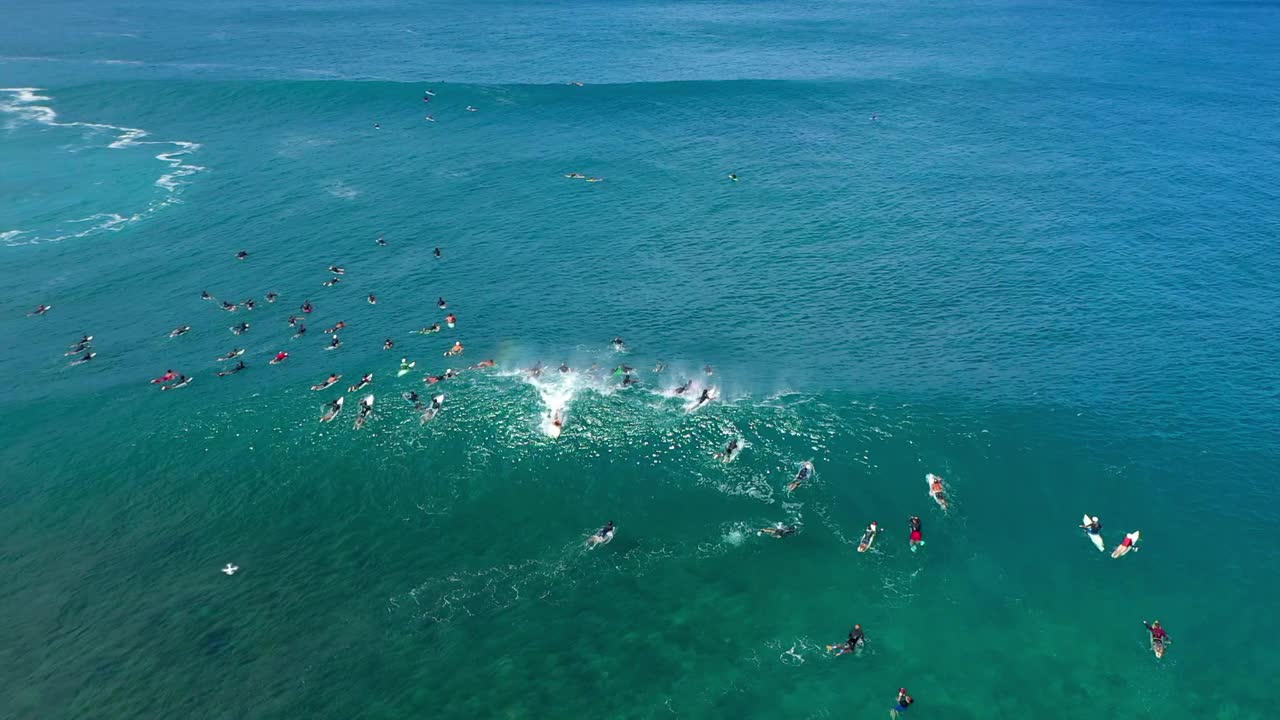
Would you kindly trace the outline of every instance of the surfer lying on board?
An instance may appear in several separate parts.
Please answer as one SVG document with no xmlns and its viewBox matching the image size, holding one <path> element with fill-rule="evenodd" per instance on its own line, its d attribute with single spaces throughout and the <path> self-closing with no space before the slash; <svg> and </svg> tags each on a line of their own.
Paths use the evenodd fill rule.
<svg viewBox="0 0 1280 720">
<path fill-rule="evenodd" d="M 1136 544 L 1140 535 L 1138 531 L 1127 534 L 1122 542 L 1113 552 L 1112 557 L 1117 558 L 1124 556 L 1131 550 L 1136 551 L 1140 549 Z"/>
<path fill-rule="evenodd" d="M 162 376 L 150 380 L 151 384 L 158 384 L 168 382 L 176 378 L 179 375 L 174 370 L 168 369 Z"/>
<path fill-rule="evenodd" d="M 693 381 L 691 380 L 686 380 L 683 384 L 679 386 L 674 389 L 674 393 L 678 395 L 684 394 L 691 386 Z"/>
<path fill-rule="evenodd" d="M 1161 649 L 1171 643 L 1171 639 L 1163 628 L 1158 620 L 1155 621 L 1149 625 L 1144 619 L 1143 623 L 1150 633 L 1153 647 L 1161 645 Z"/>
<path fill-rule="evenodd" d="M 604 526 L 589 537 L 586 542 L 588 546 L 593 546 L 599 544 L 606 544 L 613 539 L 615 532 L 615 527 L 613 521 L 608 521 Z"/>
<path fill-rule="evenodd" d="M 784 525 L 780 522 L 773 526 L 762 528 L 758 531 L 759 534 L 768 535 L 775 538 L 784 538 L 798 532 L 798 527 L 794 525 Z"/>
<path fill-rule="evenodd" d="M 491 367 L 495 366 L 495 360 L 489 359 L 468 367 L 468 369 L 479 369 Z"/>
<path fill-rule="evenodd" d="M 945 490 L 941 476 L 932 475 L 930 485 L 930 493 L 938 504 L 945 512 L 948 508 L 948 502 L 945 496 Z"/>
<path fill-rule="evenodd" d="M 737 438 L 733 438 L 724 451 L 714 455 L 715 458 L 719 459 L 723 459 L 727 462 L 732 459 L 737 450 L 741 447 L 741 444 Z"/>
<path fill-rule="evenodd" d="M 371 372 L 370 374 L 366 374 L 361 378 L 360 382 L 350 387 L 348 392 L 355 392 L 363 388 L 373 381 L 373 375 Z"/>
<path fill-rule="evenodd" d="M 218 372 L 217 375 L 219 377 L 224 377 L 229 375 L 234 374 L 246 368 L 244 361 L 239 361 L 237 365 L 233 368 L 228 370 Z"/>
</svg>

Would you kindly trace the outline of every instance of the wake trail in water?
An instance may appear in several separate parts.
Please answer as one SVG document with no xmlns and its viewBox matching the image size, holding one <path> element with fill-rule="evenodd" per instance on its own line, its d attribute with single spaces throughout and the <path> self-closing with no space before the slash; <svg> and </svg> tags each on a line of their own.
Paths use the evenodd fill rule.
<svg viewBox="0 0 1280 720">
<path fill-rule="evenodd" d="M 101 212 L 85 217 L 68 220 L 58 224 L 58 230 L 53 236 L 42 236 L 27 230 L 0 231 L 0 242 L 10 245 L 52 242 L 83 237 L 102 231 L 118 231 L 153 214 L 166 206 L 179 202 L 181 191 L 189 182 L 188 178 L 207 168 L 187 162 L 187 157 L 200 149 L 200 144 L 181 140 L 165 141 L 143 140 L 151 135 L 144 129 L 102 123 L 80 122 L 61 122 L 52 107 L 38 103 L 52 101 L 51 97 L 38 94 L 40 88 L 0 88 L 0 112 L 13 118 L 5 126 L 11 130 L 23 122 L 59 128 L 76 128 L 88 131 L 105 131 L 115 134 L 115 139 L 105 147 L 120 150 L 146 146 L 169 146 L 173 148 L 153 156 L 168 167 L 168 171 L 155 180 L 154 185 L 166 191 L 164 197 L 151 203 L 143 210 L 132 213 Z M 85 229 L 64 228 L 65 225 L 81 226 L 89 223 Z"/>
</svg>

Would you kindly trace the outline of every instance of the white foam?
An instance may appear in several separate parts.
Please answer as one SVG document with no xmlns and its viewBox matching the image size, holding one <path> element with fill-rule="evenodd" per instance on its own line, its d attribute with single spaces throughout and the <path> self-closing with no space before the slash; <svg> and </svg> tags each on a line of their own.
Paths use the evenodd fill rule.
<svg viewBox="0 0 1280 720">
<path fill-rule="evenodd" d="M 38 236 L 27 239 L 25 243 L 49 242 L 82 237 L 103 230 L 118 231 L 125 225 L 142 219 L 168 205 L 178 202 L 180 191 L 189 183 L 185 179 L 207 168 L 187 163 L 184 158 L 200 149 L 200 144 L 187 141 L 158 141 L 142 140 L 150 135 L 143 129 L 100 123 L 78 122 L 59 122 L 57 113 L 50 106 L 35 104 L 51 100 L 49 96 L 39 95 L 40 88 L 0 88 L 0 93 L 8 93 L 11 97 L 0 100 L 0 112 L 12 116 L 12 120 L 5 125 L 8 130 L 23 122 L 29 122 L 52 127 L 71 128 L 115 133 L 115 139 L 106 146 L 110 149 L 120 150 L 149 145 L 167 145 L 176 149 L 156 154 L 154 158 L 168 165 L 169 171 L 158 178 L 154 184 L 166 191 L 163 198 L 153 202 L 143 211 L 126 215 L 105 212 L 66 222 L 73 223 L 100 221 L 88 230 L 49 237 Z M 30 235 L 29 231 L 21 230 L 0 231 L 0 241 L 6 242 L 21 235 Z"/>
<path fill-rule="evenodd" d="M 545 380 L 526 375 L 526 380 L 538 390 L 544 409 L 541 417 L 540 430 L 549 437 L 559 437 L 562 428 L 555 424 L 556 417 L 560 418 L 562 425 L 565 420 L 568 406 L 578 388 L 579 380 L 579 373 L 561 373 L 555 372 L 550 379 Z"/>
</svg>

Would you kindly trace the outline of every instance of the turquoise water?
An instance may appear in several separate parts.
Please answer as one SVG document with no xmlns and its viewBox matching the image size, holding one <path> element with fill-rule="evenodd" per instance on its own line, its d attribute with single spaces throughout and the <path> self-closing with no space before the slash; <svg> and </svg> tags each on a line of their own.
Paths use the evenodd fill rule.
<svg viewBox="0 0 1280 720">
<path fill-rule="evenodd" d="M 29 8 L 0 31 L 1 332 L 14 340 L 0 356 L 1 571 L 0 717 L 64 717 L 882 717 L 902 685 L 918 699 L 911 714 L 937 718 L 1064 717 L 1088 708 L 1112 717 L 1268 718 L 1279 664 L 1268 650 L 1276 583 L 1277 310 L 1277 16 L 1270 6 L 1233 3 L 1106 4 L 554 3 L 405 8 L 382 4 L 140 4 L 123 11 L 87 1 Z M 370 371 L 376 414 L 355 431 L 356 392 L 334 424 L 317 424 L 323 403 Z M 1108 546 L 1138 528 L 1144 549 L 1117 561 L 1095 551 L 1074 527 L 1083 511 L 1101 515 Z M 685 378 L 720 388 L 721 399 L 693 413 L 671 390 Z M 424 425 L 399 393 L 447 394 L 441 415 Z M 1161 619 L 1175 641 L 1161 662 L 1151 656 L 1140 620 Z M 871 641 L 859 658 L 825 654 L 857 621 Z M 944 516 L 925 494 L 924 473 L 946 476 L 954 505 Z M 62 352 L 83 333 L 95 335 L 93 362 L 70 368 Z M 172 367 L 196 379 L 180 392 L 159 392 L 146 382 Z M 498 366 L 426 387 L 421 377 L 488 359 Z M 588 552 L 582 539 L 608 519 L 619 525 L 614 542 Z M 245 372 L 219 379 L 216 356 L 244 347 Z M 622 390 L 606 371 L 622 361 L 637 367 L 641 386 Z M 295 341 L 285 319 L 309 298 L 308 335 Z M 908 552 L 906 517 L 923 516 L 927 547 Z M 531 380 L 519 371 L 540 361 L 581 371 Z M 459 326 L 428 337 L 411 331 L 442 320 L 444 296 Z M 870 555 L 853 549 L 870 520 L 886 527 Z M 754 531 L 775 521 L 798 524 L 797 536 L 775 541 Z M 817 476 L 790 496 L 783 488 L 806 459 Z M 552 406 L 565 412 L 564 434 L 548 438 L 544 416 Z M 712 458 L 735 436 L 748 444 L 732 465 Z M 259 307 L 226 314 L 200 291 Z M 342 349 L 326 353 L 324 329 L 342 320 Z M 333 263 L 347 268 L 339 286 L 322 287 Z M 334 391 L 309 391 L 331 373 L 344 374 Z M 457 339 L 467 346 L 461 359 L 440 356 Z M 394 377 L 401 356 L 423 371 Z"/>
</svg>

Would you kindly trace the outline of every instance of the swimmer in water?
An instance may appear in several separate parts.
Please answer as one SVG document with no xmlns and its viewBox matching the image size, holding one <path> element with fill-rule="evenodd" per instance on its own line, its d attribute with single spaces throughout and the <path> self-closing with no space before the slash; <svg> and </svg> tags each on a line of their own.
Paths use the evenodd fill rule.
<svg viewBox="0 0 1280 720">
<path fill-rule="evenodd" d="M 311 313 L 314 309 L 312 305 L 308 299 L 302 304 L 301 309 L 303 313 Z"/>
<path fill-rule="evenodd" d="M 391 350 L 394 346 L 394 342 L 389 338 L 384 340 L 383 350 Z"/>
<path fill-rule="evenodd" d="M 914 702 L 914 700 L 907 692 L 905 688 L 901 687 L 894 707 L 890 709 L 890 717 L 896 719 L 901 714 L 907 711 Z"/>
<path fill-rule="evenodd" d="M 714 369 L 710 364 L 706 364 L 703 369 L 704 373 L 709 376 L 714 375 Z"/>
<path fill-rule="evenodd" d="M 241 250 L 235 255 L 236 259 L 242 261 L 248 258 L 249 255 L 247 251 Z"/>
<path fill-rule="evenodd" d="M 776 525 L 760 529 L 758 533 L 778 538 L 783 538 L 795 534 L 798 530 L 797 526 L 793 525 L 785 525 L 779 521 Z"/>
<path fill-rule="evenodd" d="M 169 335 L 170 338 L 177 337 L 185 334 L 189 332 L 191 328 L 187 325 L 183 325 L 171 331 Z"/>
<path fill-rule="evenodd" d="M 236 366 L 228 370 L 222 371 L 217 373 L 217 376 L 223 377 L 240 372 L 247 367 L 243 361 L 239 361 Z"/>
<path fill-rule="evenodd" d="M 663 361 L 658 361 L 652 370 L 653 373 L 660 373 L 664 371 L 668 367 Z"/>
</svg>

